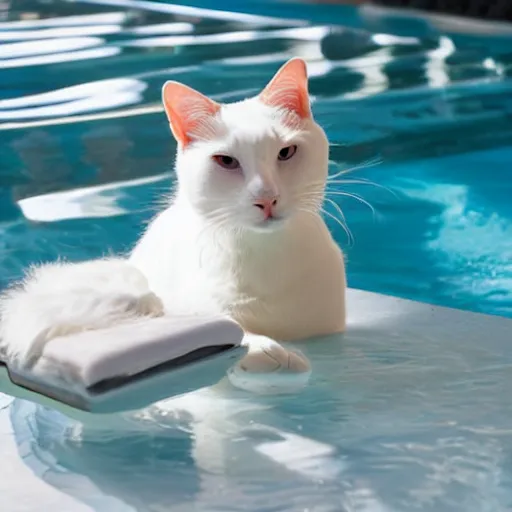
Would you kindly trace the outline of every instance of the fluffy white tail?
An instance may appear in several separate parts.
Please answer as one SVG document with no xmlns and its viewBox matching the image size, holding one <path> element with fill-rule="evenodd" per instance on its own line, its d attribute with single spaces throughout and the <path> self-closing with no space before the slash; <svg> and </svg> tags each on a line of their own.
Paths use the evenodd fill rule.
<svg viewBox="0 0 512 512">
<path fill-rule="evenodd" d="M 85 330 L 103 328 L 139 316 L 159 316 L 163 314 L 163 304 L 149 289 L 147 281 L 141 272 L 122 259 L 104 259 L 81 263 L 56 263 L 34 268 L 29 272 L 24 280 L 4 293 L 0 300 L 0 350 L 3 358 L 12 363 L 24 366 L 33 366 L 40 357 L 46 343 L 56 337 Z"/>
</svg>

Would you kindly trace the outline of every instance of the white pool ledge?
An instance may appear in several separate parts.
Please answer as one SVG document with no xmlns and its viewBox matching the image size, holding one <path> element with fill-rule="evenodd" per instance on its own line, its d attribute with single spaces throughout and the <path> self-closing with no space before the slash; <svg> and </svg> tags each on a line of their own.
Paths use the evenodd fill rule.
<svg viewBox="0 0 512 512">
<path fill-rule="evenodd" d="M 415 361 L 424 358 L 429 369 L 441 380 L 445 377 L 449 380 L 451 372 L 462 369 L 470 375 L 480 370 L 511 365 L 512 320 L 504 318 L 439 307 L 358 290 L 350 289 L 347 298 L 348 320 L 347 333 L 342 337 L 351 350 L 361 345 L 361 358 L 373 351 L 402 351 Z M 21 453 L 25 448 L 16 444 L 10 417 L 10 397 L 0 393 L 0 452 L 2 459 L 0 466 L 0 490 L 1 502 L 7 505 L 9 512 L 30 512 L 37 503 L 37 510 L 63 510 L 77 512 L 93 510 L 53 487 L 38 477 L 24 461 L 24 457 L 30 457 L 31 447 L 26 447 L 27 454 Z M 388 374 L 382 380 L 374 372 L 371 376 L 362 369 L 367 368 L 370 373 L 376 368 L 370 361 L 365 368 L 358 368 L 356 375 L 348 372 L 343 377 L 344 381 L 355 385 L 363 380 L 375 379 L 375 385 L 388 385 L 405 386 L 414 379 L 419 383 L 423 377 L 417 369 L 407 370 L 407 364 L 393 370 L 393 377 Z M 314 342 L 304 350 L 315 358 Z M 350 350 L 345 363 L 341 351 L 339 365 L 350 364 Z M 130 510 L 121 506 L 120 510 Z"/>
</svg>

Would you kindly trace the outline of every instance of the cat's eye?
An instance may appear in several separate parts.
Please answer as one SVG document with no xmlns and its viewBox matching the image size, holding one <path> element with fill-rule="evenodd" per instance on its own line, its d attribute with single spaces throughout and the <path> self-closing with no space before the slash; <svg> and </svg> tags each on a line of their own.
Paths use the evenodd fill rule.
<svg viewBox="0 0 512 512">
<path fill-rule="evenodd" d="M 292 146 L 285 147 L 280 150 L 278 155 L 278 159 L 282 161 L 287 160 L 288 160 L 292 157 L 293 157 L 297 150 L 297 145 L 290 145 Z"/>
<path fill-rule="evenodd" d="M 240 168 L 240 164 L 238 160 L 236 158 L 226 155 L 215 155 L 211 158 L 213 158 L 217 164 L 224 168 L 228 170 L 235 170 L 239 168 Z"/>
</svg>

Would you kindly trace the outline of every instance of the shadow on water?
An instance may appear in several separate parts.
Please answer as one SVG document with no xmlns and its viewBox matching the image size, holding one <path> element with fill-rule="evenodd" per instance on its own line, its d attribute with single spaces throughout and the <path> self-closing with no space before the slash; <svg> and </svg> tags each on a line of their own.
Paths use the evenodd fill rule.
<svg viewBox="0 0 512 512">
<path fill-rule="evenodd" d="M 166 79 L 180 80 L 220 100 L 234 101 L 256 93 L 285 59 L 298 54 L 308 60 L 314 114 L 331 139 L 332 176 L 345 169 L 358 168 L 331 181 L 329 197 L 343 208 L 355 242 L 349 244 L 342 227 L 329 216 L 326 220 L 347 255 L 350 286 L 446 305 L 508 316 L 512 316 L 511 149 L 510 39 L 442 34 L 420 23 L 412 31 L 397 20 L 362 22 L 350 9 L 262 2 L 260 14 L 238 15 L 140 0 L 15 1 L 0 9 L 0 285 L 19 277 L 26 264 L 63 258 L 78 260 L 129 249 L 173 185 L 172 162 L 175 149 L 160 104 L 160 88 Z M 507 510 L 510 504 L 509 358 L 503 347 L 483 348 L 454 340 L 397 336 L 391 328 L 358 326 L 343 340 L 325 340 L 305 347 L 316 368 L 312 384 L 297 397 L 249 398 L 232 390 L 206 390 L 145 412 L 141 419 L 111 418 L 102 427 L 73 422 L 54 412 L 18 399 L 0 407 L 0 414 L 8 412 L 18 453 L 38 478 L 100 511 L 198 510 L 365 511 L 411 510 L 456 511 Z M 372 211 L 345 192 L 359 194 L 376 209 Z"/>
</svg>

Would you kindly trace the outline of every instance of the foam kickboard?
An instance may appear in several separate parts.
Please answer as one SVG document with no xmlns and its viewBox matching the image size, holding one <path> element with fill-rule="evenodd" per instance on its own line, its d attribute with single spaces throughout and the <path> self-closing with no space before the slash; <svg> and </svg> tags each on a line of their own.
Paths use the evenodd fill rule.
<svg viewBox="0 0 512 512">
<path fill-rule="evenodd" d="M 59 408 L 59 404 L 90 412 L 109 413 L 140 409 L 160 400 L 212 385 L 225 376 L 227 371 L 246 351 L 240 346 L 244 333 L 238 324 L 226 318 L 180 317 L 162 317 L 153 319 L 143 319 L 102 330 L 88 331 L 56 338 L 45 346 L 40 359 L 33 368 L 25 369 L 14 362 L 4 361 L 0 367 L 0 391 L 9 394 Z"/>
</svg>

